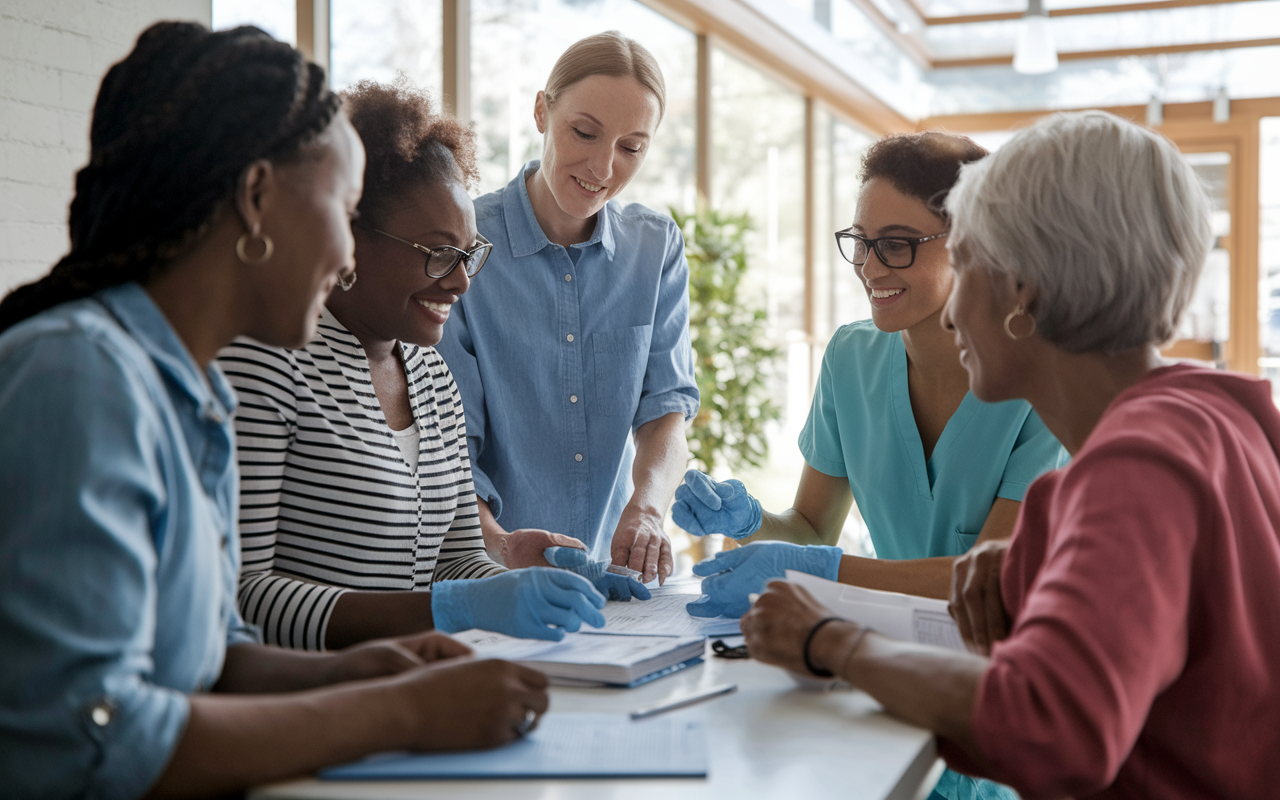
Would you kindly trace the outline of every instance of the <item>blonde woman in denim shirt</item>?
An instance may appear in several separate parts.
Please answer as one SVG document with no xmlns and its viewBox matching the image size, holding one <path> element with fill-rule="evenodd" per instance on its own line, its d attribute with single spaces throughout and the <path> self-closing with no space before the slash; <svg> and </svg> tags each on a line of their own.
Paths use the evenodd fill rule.
<svg viewBox="0 0 1280 800">
<path fill-rule="evenodd" d="M 296 346 L 312 338 L 323 299 L 352 269 L 350 218 L 360 197 L 364 151 L 319 68 L 253 27 L 215 33 L 191 23 L 159 23 L 143 33 L 131 55 L 107 72 L 94 110 L 89 164 L 78 174 L 70 216 L 71 250 L 46 278 L 10 293 L 0 310 L 0 586 L 0 790 L 7 796 L 69 797 L 218 796 L 382 750 L 485 746 L 521 736 L 547 706 L 544 677 L 506 662 L 442 662 L 469 651 L 440 634 L 373 643 L 332 654 L 300 654 L 260 645 L 236 611 L 237 479 L 230 414 L 236 401 L 213 359 L 219 349 L 241 333 L 276 346 Z"/>
<path fill-rule="evenodd" d="M 649 51 L 613 31 L 578 41 L 561 56 L 535 103 L 535 119 L 544 139 L 542 159 L 528 163 L 506 187 L 476 200 L 477 228 L 494 245 L 484 277 L 456 305 L 438 348 L 449 366 L 463 396 L 473 474 L 486 546 L 510 567 L 545 565 L 547 547 L 585 548 L 584 557 L 641 570 L 645 582 L 670 575 L 674 562 L 661 520 L 688 461 L 684 425 L 697 411 L 699 403 L 688 330 L 688 274 L 682 235 L 671 218 L 640 206 L 610 202 L 639 171 L 663 115 L 665 96 L 662 74 Z"/>
</svg>

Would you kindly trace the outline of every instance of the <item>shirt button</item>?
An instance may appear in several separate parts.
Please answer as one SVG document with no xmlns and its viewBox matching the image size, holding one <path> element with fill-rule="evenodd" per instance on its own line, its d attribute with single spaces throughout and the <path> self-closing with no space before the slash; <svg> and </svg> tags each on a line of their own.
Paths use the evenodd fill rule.
<svg viewBox="0 0 1280 800">
<path fill-rule="evenodd" d="M 576 462 L 581 462 L 583 459 L 583 455 L 581 454 L 575 454 L 574 458 Z"/>
<path fill-rule="evenodd" d="M 571 282 L 572 278 L 571 274 L 565 274 L 564 278 L 566 282 Z"/>
<path fill-rule="evenodd" d="M 100 727 L 105 727 L 112 721 L 113 711 L 109 704 L 105 702 L 101 702 L 92 707 L 90 713 L 90 717 L 94 724 Z"/>
<path fill-rule="evenodd" d="M 578 399 L 577 395 L 571 395 L 570 398 L 570 402 L 573 403 L 577 403 Z"/>
<path fill-rule="evenodd" d="M 574 338 L 573 334 L 568 334 L 565 339 L 569 342 L 573 342 Z"/>
</svg>

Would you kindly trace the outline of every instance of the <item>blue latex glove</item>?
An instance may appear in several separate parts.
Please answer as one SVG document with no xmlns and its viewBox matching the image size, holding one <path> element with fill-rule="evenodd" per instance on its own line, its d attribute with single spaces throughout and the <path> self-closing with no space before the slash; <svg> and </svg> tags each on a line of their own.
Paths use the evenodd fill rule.
<svg viewBox="0 0 1280 800">
<path fill-rule="evenodd" d="M 442 581 L 432 585 L 432 612 L 436 629 L 448 634 L 475 628 L 493 631 L 520 638 L 562 640 L 566 631 L 575 632 L 585 623 L 597 628 L 605 627 L 605 620 L 599 609 L 605 605 L 605 599 L 585 578 L 567 571 L 543 567 L 530 567 L 480 579 Z"/>
<path fill-rule="evenodd" d="M 725 616 L 738 618 L 750 608 L 749 594 L 762 592 L 768 580 L 785 577 L 785 571 L 789 569 L 800 571 L 831 580 L 837 580 L 842 553 L 839 547 L 795 544 L 786 542 L 771 541 L 754 543 L 721 553 L 692 567 L 694 574 L 703 577 L 702 590 L 704 597 L 686 605 L 689 615 L 704 617 Z"/>
<path fill-rule="evenodd" d="M 607 572 L 608 564 L 604 562 L 592 562 L 584 549 L 569 547 L 552 546 L 544 549 L 544 557 L 553 566 L 568 570 L 584 577 L 591 581 L 594 587 L 609 600 L 629 601 L 633 597 L 643 600 L 649 600 L 652 594 L 643 584 L 629 577 Z"/>
<path fill-rule="evenodd" d="M 672 517 L 676 524 L 691 534 L 698 536 L 716 533 L 739 539 L 752 535 L 759 530 L 762 520 L 762 510 L 759 502 L 747 492 L 743 483 L 735 479 L 719 483 L 696 469 L 686 471 L 683 484 L 676 488 Z"/>
</svg>

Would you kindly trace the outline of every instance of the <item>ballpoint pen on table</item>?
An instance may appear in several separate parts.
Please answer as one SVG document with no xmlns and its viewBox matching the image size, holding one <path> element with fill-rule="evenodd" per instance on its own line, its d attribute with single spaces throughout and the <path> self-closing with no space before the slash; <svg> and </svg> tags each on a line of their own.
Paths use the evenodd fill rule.
<svg viewBox="0 0 1280 800">
<path fill-rule="evenodd" d="M 728 684 L 718 686 L 699 692 L 687 695 L 648 706 L 630 712 L 630 719 L 635 720 L 645 719 L 659 714 L 689 706 L 703 701 L 734 692 L 737 688 L 737 684 Z"/>
</svg>

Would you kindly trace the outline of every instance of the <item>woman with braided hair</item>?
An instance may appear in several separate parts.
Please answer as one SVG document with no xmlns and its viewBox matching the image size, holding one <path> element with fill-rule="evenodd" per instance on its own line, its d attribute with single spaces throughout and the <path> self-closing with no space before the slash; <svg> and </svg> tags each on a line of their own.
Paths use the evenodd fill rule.
<svg viewBox="0 0 1280 800">
<path fill-rule="evenodd" d="M 0 784 L 7 794 L 41 797 L 219 795 L 382 750 L 496 745 L 524 734 L 546 707 L 545 678 L 513 664 L 459 662 L 466 648 L 439 634 L 376 642 L 330 654 L 298 653 L 260 645 L 237 611 L 237 474 L 230 414 L 236 402 L 213 356 L 239 334 L 277 347 L 298 347 L 312 338 L 325 297 L 353 278 L 351 222 L 361 195 L 364 150 L 317 66 L 253 27 L 215 33 L 190 23 L 160 23 L 143 32 L 131 54 L 107 72 L 93 111 L 90 162 L 79 172 L 70 213 L 71 250 L 45 278 L 9 294 L 0 307 L 0 586 Z"/>
</svg>

